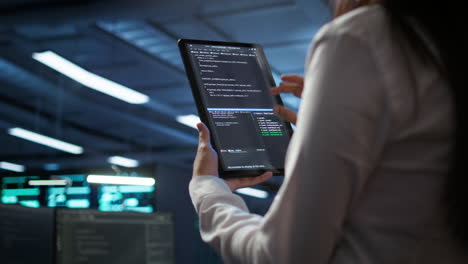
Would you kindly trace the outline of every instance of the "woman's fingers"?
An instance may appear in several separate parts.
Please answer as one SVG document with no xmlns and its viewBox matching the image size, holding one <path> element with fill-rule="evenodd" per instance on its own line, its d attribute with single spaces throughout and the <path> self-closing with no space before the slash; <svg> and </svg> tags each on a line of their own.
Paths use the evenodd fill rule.
<svg viewBox="0 0 468 264">
<path fill-rule="evenodd" d="M 296 75 L 282 75 L 281 78 L 284 82 L 289 82 L 296 83 L 302 86 L 304 85 L 304 78 L 300 76 Z"/>
<path fill-rule="evenodd" d="M 297 114 L 291 110 L 280 105 L 278 105 L 274 107 L 274 111 L 276 115 L 277 115 L 282 119 L 295 125 L 297 120 Z"/>
<path fill-rule="evenodd" d="M 250 187 L 261 183 L 264 182 L 273 176 L 272 172 L 266 172 L 261 175 L 256 177 L 236 178 L 230 179 L 226 179 L 226 181 L 232 191 L 233 191 L 240 188 Z"/>
<path fill-rule="evenodd" d="M 270 89 L 270 91 L 273 95 L 277 95 L 283 93 L 291 93 L 295 95 L 297 97 L 301 97 L 304 85 L 304 81 L 303 77 L 296 75 L 285 75 L 281 76 L 282 81 L 278 87 L 274 87 Z"/>
<path fill-rule="evenodd" d="M 275 95 L 283 93 L 296 93 L 301 90 L 302 90 L 302 87 L 299 85 L 295 83 L 288 83 L 282 82 L 279 87 L 274 87 L 270 88 L 270 92 L 274 95 Z"/>
<path fill-rule="evenodd" d="M 291 93 L 297 97 L 301 97 L 304 86 L 304 78 L 300 76 L 296 75 L 283 75 L 281 77 L 282 81 L 278 87 L 274 87 L 270 88 L 270 93 L 274 95 L 278 95 L 282 93 Z M 296 113 L 279 105 L 274 107 L 274 112 L 282 119 L 295 124 L 297 120 L 297 116 Z"/>
</svg>

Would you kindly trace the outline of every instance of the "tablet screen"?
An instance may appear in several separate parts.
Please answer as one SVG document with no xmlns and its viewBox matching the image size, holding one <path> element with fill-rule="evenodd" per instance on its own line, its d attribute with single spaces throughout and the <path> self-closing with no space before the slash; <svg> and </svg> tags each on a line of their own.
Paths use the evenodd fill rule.
<svg viewBox="0 0 468 264">
<path fill-rule="evenodd" d="M 186 43 L 186 50 L 198 91 L 204 110 L 222 166 L 225 171 L 238 170 L 262 170 L 283 169 L 285 156 L 290 137 L 290 127 L 273 113 L 273 108 L 278 102 L 279 97 L 270 95 L 269 88 L 275 85 L 260 46 L 238 46 Z"/>
</svg>

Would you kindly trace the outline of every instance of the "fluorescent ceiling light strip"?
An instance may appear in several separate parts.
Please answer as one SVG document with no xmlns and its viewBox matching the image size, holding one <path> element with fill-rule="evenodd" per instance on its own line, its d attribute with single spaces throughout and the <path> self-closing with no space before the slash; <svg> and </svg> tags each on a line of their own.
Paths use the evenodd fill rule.
<svg viewBox="0 0 468 264">
<path fill-rule="evenodd" d="M 29 185 L 34 186 L 65 186 L 67 182 L 66 180 L 30 180 L 28 183 Z"/>
<path fill-rule="evenodd" d="M 191 114 L 189 115 L 183 115 L 177 116 L 176 120 L 180 123 L 193 128 L 197 129 L 196 125 L 200 122 L 201 122 L 199 117 L 195 115 Z"/>
<path fill-rule="evenodd" d="M 246 195 L 258 198 L 264 199 L 268 197 L 268 193 L 265 191 L 253 188 L 248 187 L 246 188 L 237 189 L 235 192 L 245 195 Z"/>
<path fill-rule="evenodd" d="M 52 51 L 43 51 L 45 52 L 33 53 L 32 58 L 49 67 L 78 82 L 90 88 L 129 103 L 134 104 L 143 104 L 149 102 L 149 97 L 146 95 L 110 80 L 90 72 L 57 54 Z"/>
<path fill-rule="evenodd" d="M 127 158 L 120 156 L 113 156 L 108 158 L 108 162 L 112 164 L 130 168 L 138 167 L 139 166 L 139 162 L 136 160 Z"/>
<path fill-rule="evenodd" d="M 46 136 L 27 130 L 21 128 L 15 127 L 17 128 L 12 128 L 8 129 L 8 133 L 13 136 L 14 136 L 33 142 L 53 148 L 66 152 L 73 154 L 83 154 L 83 148 L 79 146 L 59 140 Z"/>
<path fill-rule="evenodd" d="M 3 161 L 1 162 L 0 163 L 0 168 L 6 170 L 17 172 L 24 172 L 25 170 L 25 166 L 18 164 Z"/>
<path fill-rule="evenodd" d="M 95 175 L 88 175 L 87 180 L 87 182 L 91 183 L 104 184 L 108 184 L 129 185 L 133 185 L 152 186 L 156 183 L 154 178 L 144 177 L 137 177 L 117 176 Z"/>
</svg>

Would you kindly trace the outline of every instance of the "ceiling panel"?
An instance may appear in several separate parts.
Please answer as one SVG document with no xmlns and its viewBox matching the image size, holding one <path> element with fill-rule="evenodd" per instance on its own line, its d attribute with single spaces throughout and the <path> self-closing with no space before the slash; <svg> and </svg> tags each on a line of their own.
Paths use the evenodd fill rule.
<svg viewBox="0 0 468 264">
<path fill-rule="evenodd" d="M 129 50 L 116 45 L 110 45 L 99 40 L 83 36 L 82 38 L 78 38 L 44 41 L 40 43 L 41 50 L 51 50 L 63 57 L 89 70 L 96 68 L 124 65 L 131 65 L 138 63 L 138 59 L 134 58 Z"/>
<path fill-rule="evenodd" d="M 242 12 L 248 10 L 256 9 L 261 8 L 273 8 L 279 5 L 281 6 L 286 5 L 293 5 L 295 0 L 254 0 L 256 1 L 248 0 L 239 0 L 235 1 L 227 0 L 210 0 L 208 1 L 204 1 L 204 4 L 200 6 L 200 12 L 204 15 L 222 15 L 227 13 Z"/>
<path fill-rule="evenodd" d="M 142 20 L 140 21 L 134 21 L 128 22 L 121 26 L 120 23 L 98 22 L 97 25 L 100 29 L 114 36 L 120 40 L 147 54 L 170 68 L 172 68 L 179 72 L 182 72 L 183 68 L 180 62 L 180 59 L 174 56 L 177 52 L 176 38 L 161 29 L 159 25 L 153 22 L 147 22 Z"/>
<path fill-rule="evenodd" d="M 57 38 L 68 38 L 76 37 L 80 34 L 77 29 L 74 25 L 69 24 L 53 25 L 38 25 L 25 25 L 19 26 L 15 28 L 15 32 L 20 36 L 26 38 L 30 40 L 39 40 Z"/>
<path fill-rule="evenodd" d="M 173 49 L 169 51 L 162 52 L 158 54 L 157 55 L 165 61 L 167 61 L 171 64 L 176 66 L 180 69 L 183 69 L 183 62 L 180 54 L 178 49 L 175 49 L 175 44 L 176 46 L 175 41 L 172 45 L 174 46 L 174 49 Z"/>
<path fill-rule="evenodd" d="M 4 157 L 10 156 L 21 155 L 51 155 L 55 154 L 60 153 L 60 151 L 44 146 L 14 137 L 2 132 L 0 135 L 0 141 L 2 144 L 2 149 L 0 155 Z"/>
<path fill-rule="evenodd" d="M 134 89 L 139 90 L 138 87 L 147 87 L 152 86 L 163 87 L 172 84 L 177 81 L 183 82 L 185 77 L 182 74 L 164 66 L 156 62 L 150 62 L 146 63 L 142 63 L 119 67 L 118 66 L 99 69 L 92 72 Z"/>
<path fill-rule="evenodd" d="M 208 25 L 204 22 L 198 19 L 193 18 L 191 19 L 185 19 L 180 22 L 168 24 L 165 24 L 164 27 L 165 28 L 179 38 L 194 39 L 200 39 L 220 41 L 226 41 L 226 39 L 214 30 Z"/>
<path fill-rule="evenodd" d="M 190 89 L 187 84 L 187 86 L 182 87 L 170 88 L 165 88 L 161 87 L 158 89 L 154 89 L 148 93 L 153 98 L 164 101 L 168 104 L 194 104 L 194 102 L 192 94 Z"/>
<path fill-rule="evenodd" d="M 253 12 L 247 12 L 213 18 L 205 17 L 210 23 L 231 36 L 234 40 L 244 42 L 250 42 L 268 44 L 280 43 L 286 41 L 293 41 L 298 40 L 302 42 L 305 40 L 312 39 L 321 24 L 321 19 L 317 18 L 318 22 L 307 16 L 301 9 L 296 6 L 290 6 L 280 9 L 263 9 Z"/>
</svg>

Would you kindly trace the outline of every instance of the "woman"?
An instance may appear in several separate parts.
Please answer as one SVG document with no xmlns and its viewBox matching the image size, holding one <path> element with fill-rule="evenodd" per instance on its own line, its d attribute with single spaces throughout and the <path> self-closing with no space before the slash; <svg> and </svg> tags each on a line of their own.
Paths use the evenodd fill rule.
<svg viewBox="0 0 468 264">
<path fill-rule="evenodd" d="M 288 150 L 285 181 L 265 218 L 250 214 L 243 200 L 230 192 L 237 188 L 256 184 L 271 177 L 271 172 L 257 178 L 225 181 L 217 177 L 217 158 L 209 143 L 209 132 L 203 124 L 199 124 L 200 142 L 190 189 L 192 199 L 200 218 L 202 238 L 218 250 L 227 263 L 468 263 L 462 252 L 468 241 L 467 214 L 468 208 L 464 194 L 467 185 L 463 173 L 463 155 L 465 151 L 463 105 L 464 72 L 461 63 L 468 59 L 462 19 L 462 3 L 452 3 L 452 7 L 428 0 L 351 1 L 345 0 L 336 2 L 335 11 L 336 18 L 317 34 L 307 64 L 303 92 L 300 78 L 288 75 L 280 87 L 271 89 L 273 93 L 293 92 L 303 99 L 298 115 L 296 131 Z M 296 117 L 284 108 L 278 108 L 278 114 L 292 120 Z M 440 21 L 440 14 L 450 14 L 448 18 Z"/>
</svg>

